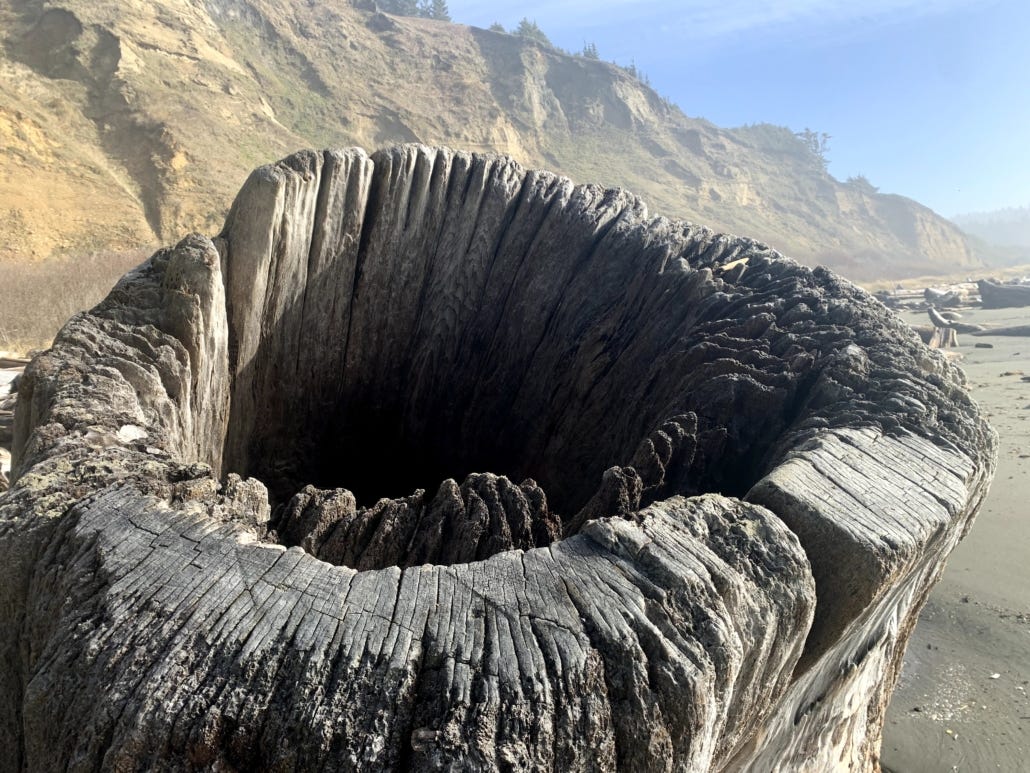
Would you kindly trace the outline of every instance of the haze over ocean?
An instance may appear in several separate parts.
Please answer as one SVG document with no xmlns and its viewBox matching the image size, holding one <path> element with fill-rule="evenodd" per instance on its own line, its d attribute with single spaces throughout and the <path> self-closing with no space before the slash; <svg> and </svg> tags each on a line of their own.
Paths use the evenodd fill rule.
<svg viewBox="0 0 1030 773">
<path fill-rule="evenodd" d="M 512 30 L 524 16 L 537 22 L 555 45 L 576 51 L 593 42 L 602 59 L 640 68 L 657 92 L 673 100 L 688 116 L 703 117 L 723 127 L 765 122 L 829 133 L 829 171 L 840 180 L 863 174 L 883 192 L 907 195 L 945 215 L 1030 205 L 1030 44 L 1030 4 L 1023 0 L 789 0 L 761 5 L 747 0 L 714 0 L 633 2 L 629 0 L 533 2 L 454 0 L 448 3 L 454 21 L 484 27 L 496 21 Z"/>
</svg>

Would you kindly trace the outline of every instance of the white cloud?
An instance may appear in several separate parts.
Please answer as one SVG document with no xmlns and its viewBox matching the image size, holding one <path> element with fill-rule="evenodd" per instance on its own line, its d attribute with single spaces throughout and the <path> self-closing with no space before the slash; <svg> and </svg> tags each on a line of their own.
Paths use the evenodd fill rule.
<svg viewBox="0 0 1030 773">
<path fill-rule="evenodd" d="M 906 21 L 937 14 L 970 4 L 970 0 L 865 0 L 859 3 L 852 0 L 777 0 L 761 4 L 740 0 L 702 0 L 685 7 L 681 6 L 674 22 L 671 18 L 668 26 L 696 37 L 716 37 L 749 31 L 772 30 L 793 27 L 808 29 L 829 29 L 845 27 L 857 23 L 886 23 Z"/>
<path fill-rule="evenodd" d="M 710 39 L 739 33 L 766 30 L 781 30 L 794 27 L 810 30 L 838 28 L 861 22 L 887 23 L 911 20 L 977 4 L 979 0 L 768 0 L 762 3 L 755 0 L 619 0 L 560 0 L 549 2 L 507 3 L 472 0 L 468 2 L 450 2 L 452 13 L 456 18 L 487 17 L 515 20 L 524 16 L 538 21 L 545 30 L 573 26 L 584 30 L 601 26 L 647 20 L 688 39 Z"/>
</svg>

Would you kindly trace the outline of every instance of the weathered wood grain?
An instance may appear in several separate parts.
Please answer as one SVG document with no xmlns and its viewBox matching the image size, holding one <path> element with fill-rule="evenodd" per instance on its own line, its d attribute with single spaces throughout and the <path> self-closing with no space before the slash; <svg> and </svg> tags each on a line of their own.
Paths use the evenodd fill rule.
<svg viewBox="0 0 1030 773">
<path fill-rule="evenodd" d="M 866 293 L 823 270 L 807 270 L 754 242 L 649 215 L 639 198 L 524 169 L 509 159 L 407 145 L 368 155 L 358 150 L 303 152 L 252 174 L 216 240 L 193 235 L 128 274 L 97 309 L 73 318 L 24 375 L 15 422 L 13 484 L 0 503 L 0 725 L 3 770 L 361 769 L 784 770 L 873 769 L 883 714 L 915 616 L 949 552 L 968 527 L 994 470 L 995 440 L 954 369 Z"/>
</svg>

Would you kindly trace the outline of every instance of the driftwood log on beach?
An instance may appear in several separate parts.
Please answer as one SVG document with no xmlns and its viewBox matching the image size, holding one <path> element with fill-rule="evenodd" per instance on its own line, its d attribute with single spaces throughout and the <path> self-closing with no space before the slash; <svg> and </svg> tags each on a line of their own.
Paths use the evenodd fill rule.
<svg viewBox="0 0 1030 773">
<path fill-rule="evenodd" d="M 946 307 L 956 307 L 962 305 L 964 301 L 963 295 L 959 292 L 955 290 L 940 291 L 933 288 L 926 287 L 923 294 L 925 301 L 933 306 Z"/>
<path fill-rule="evenodd" d="M 978 280 L 977 284 L 981 298 L 981 305 L 985 308 L 1016 308 L 1030 306 L 1030 284 L 1002 284 L 989 280 Z"/>
<path fill-rule="evenodd" d="M 73 318 L 23 375 L 16 414 L 12 487 L 0 501 L 0 770 L 371 769 L 873 770 L 884 714 L 918 610 L 984 495 L 994 468 L 995 437 L 964 390 L 962 375 L 867 294 L 826 271 L 804 268 L 757 243 L 652 216 L 635 196 L 525 170 L 510 159 L 405 145 L 368 156 L 360 150 L 302 152 L 250 176 L 217 239 L 191 236 L 129 273 L 98 308 Z"/>
<path fill-rule="evenodd" d="M 1001 336 L 1024 337 L 1030 337 L 1030 325 L 1017 325 L 1015 326 L 1009 326 L 985 328 L 972 334 L 976 336 Z"/>
</svg>

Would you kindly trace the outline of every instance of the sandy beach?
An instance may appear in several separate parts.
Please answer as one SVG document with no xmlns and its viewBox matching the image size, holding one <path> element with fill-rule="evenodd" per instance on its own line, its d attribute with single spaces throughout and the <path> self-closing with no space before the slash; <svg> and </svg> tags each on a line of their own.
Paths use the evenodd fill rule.
<svg viewBox="0 0 1030 773">
<path fill-rule="evenodd" d="M 960 365 L 966 372 L 971 392 L 987 413 L 1000 438 L 999 463 L 994 483 L 974 526 L 952 556 L 923 613 L 906 655 L 902 676 L 888 712 L 882 747 L 882 768 L 893 773 L 938 773 L 942 771 L 1030 771 L 1030 516 L 1030 380 L 1030 337 L 959 336 Z M 989 326 L 1030 325 L 1030 309 L 962 310 L 963 322 Z M 913 324 L 928 325 L 926 313 L 903 315 Z M 976 348 L 977 344 L 991 344 L 994 348 Z"/>
</svg>

